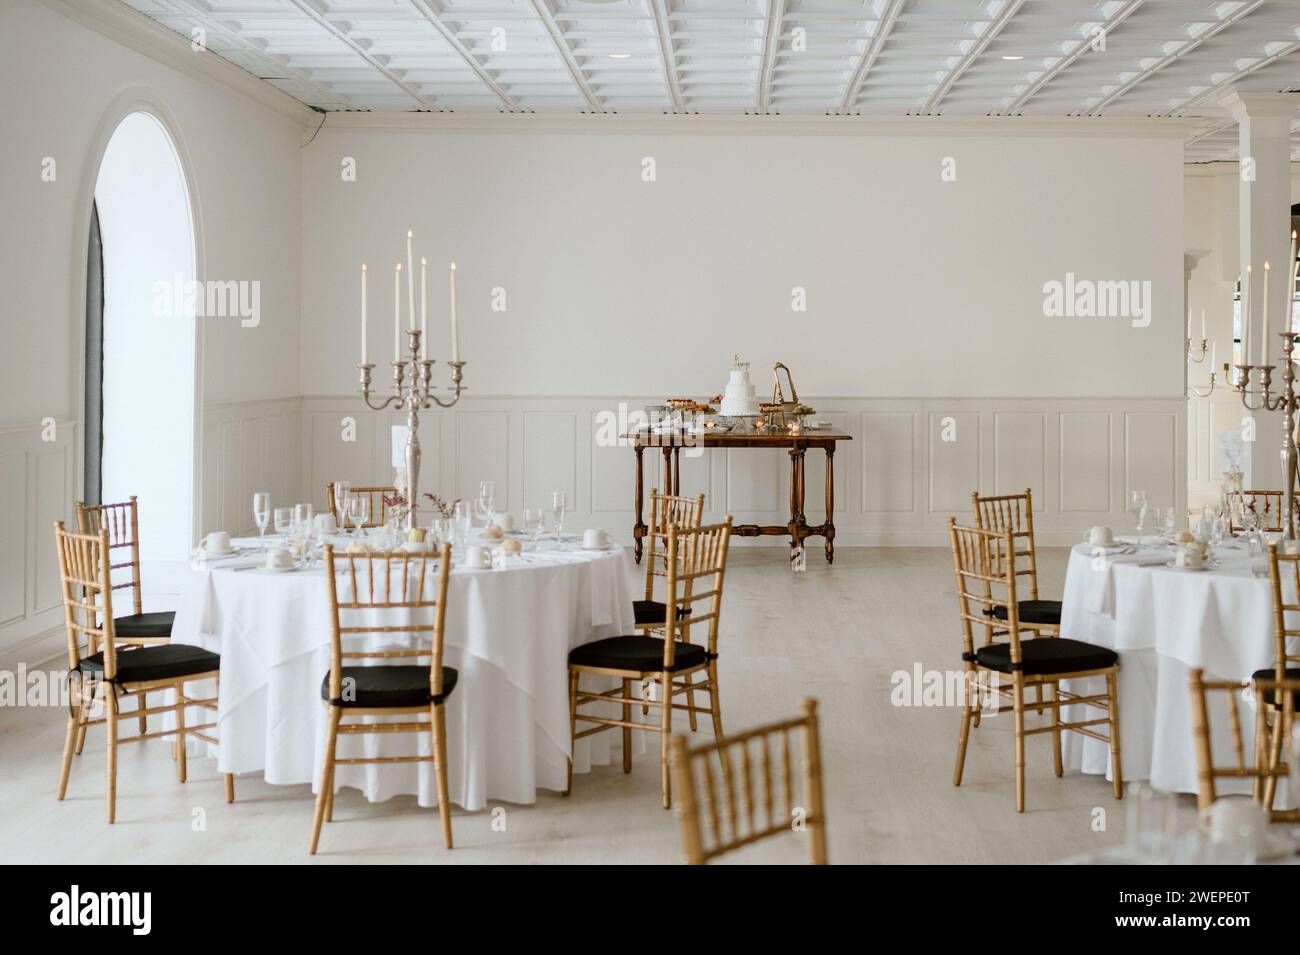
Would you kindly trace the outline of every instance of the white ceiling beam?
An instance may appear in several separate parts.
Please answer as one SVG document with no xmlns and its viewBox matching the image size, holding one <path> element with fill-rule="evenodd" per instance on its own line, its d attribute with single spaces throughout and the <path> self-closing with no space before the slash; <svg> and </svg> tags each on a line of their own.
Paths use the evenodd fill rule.
<svg viewBox="0 0 1300 955">
<path fill-rule="evenodd" d="M 1134 77 L 1093 106 L 1082 113 L 1084 115 L 1095 115 L 1147 79 L 1156 74 L 1185 55 L 1246 17 L 1263 5 L 1266 0 L 1252 0 L 1197 37 L 1184 43 L 1181 47 L 1146 70 Z"/>
<path fill-rule="evenodd" d="M 604 113 L 604 107 L 589 86 L 580 66 L 577 62 L 561 28 L 557 24 L 549 4 L 549 0 L 527 0 L 550 35 L 556 49 L 564 61 L 574 85 L 591 110 Z"/>
<path fill-rule="evenodd" d="M 927 100 L 921 110 L 922 114 L 931 114 L 948 94 L 956 82 L 985 50 L 992 41 L 1014 17 L 1023 5 L 1026 0 L 1010 0 L 1002 8 L 996 17 L 984 30 L 971 48 L 948 73 L 943 80 Z"/>
<path fill-rule="evenodd" d="M 855 68 L 840 103 L 838 112 L 849 112 L 856 102 L 867 76 L 874 65 L 886 40 L 901 12 L 906 0 L 888 0 L 887 5 L 879 17 L 875 31 L 865 47 L 861 58 Z"/>
<path fill-rule="evenodd" d="M 1017 113 L 1034 96 L 1059 75 L 1080 59 L 1092 47 L 1096 37 L 1090 36 L 1079 42 L 1074 49 L 1037 80 L 1023 93 L 1007 107 L 999 111 L 1003 115 Z M 1101 25 L 1102 35 L 1108 38 L 1113 31 L 1117 27 L 1143 4 L 1144 0 L 1129 0 Z"/>
<path fill-rule="evenodd" d="M 770 91 L 777 52 L 779 48 L 782 26 L 785 10 L 785 0 L 768 0 L 768 9 L 764 34 L 762 58 L 760 65 L 755 101 L 755 111 L 762 114 L 769 112 Z"/>
<path fill-rule="evenodd" d="M 426 22 L 430 24 L 456 52 L 462 61 L 474 72 L 478 79 L 495 94 L 507 110 L 514 111 L 520 109 L 518 102 L 505 88 L 498 84 L 493 76 L 461 41 L 452 28 L 440 19 L 440 12 L 435 10 L 424 0 L 409 0 Z"/>
<path fill-rule="evenodd" d="M 205 30 L 216 33 L 227 41 L 239 47 L 242 52 L 256 60 L 271 76 L 258 76 L 265 81 L 271 78 L 292 80 L 311 88 L 318 94 L 321 101 L 337 109 L 344 110 L 355 108 L 353 103 L 346 97 L 336 92 L 328 85 L 320 82 L 290 66 L 254 43 L 238 31 L 227 28 L 222 19 L 213 18 L 188 0 L 160 0 L 164 5 L 181 16 L 190 18 Z"/>
<path fill-rule="evenodd" d="M 1295 42 L 1241 70 L 1225 81 L 1188 99 L 1176 106 L 1163 111 L 1157 115 L 1166 116 L 1173 115 L 1199 104 L 1217 99 L 1225 94 L 1234 86 L 1247 76 L 1299 51 L 1300 51 L 1300 42 Z"/>
<path fill-rule="evenodd" d="M 665 80 L 675 113 L 681 113 L 686 111 L 685 99 L 681 89 L 680 78 L 678 74 L 671 22 L 668 15 L 667 0 L 651 0 L 656 20 L 656 32 Z"/>
<path fill-rule="evenodd" d="M 368 51 L 367 47 L 357 42 L 347 31 L 324 16 L 312 0 L 289 0 L 290 3 L 331 34 L 343 42 L 375 69 L 423 107 L 434 110 L 440 110 L 439 106 L 390 70 Z"/>
</svg>

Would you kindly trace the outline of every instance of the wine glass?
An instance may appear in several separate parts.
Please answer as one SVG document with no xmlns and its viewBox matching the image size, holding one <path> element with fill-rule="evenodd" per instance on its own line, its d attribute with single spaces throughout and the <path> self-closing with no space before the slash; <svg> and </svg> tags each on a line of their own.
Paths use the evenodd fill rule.
<svg viewBox="0 0 1300 955">
<path fill-rule="evenodd" d="M 543 508 L 537 507 L 525 508 L 524 515 L 525 528 L 531 532 L 533 540 L 540 540 L 544 532 L 545 512 Z"/>
<path fill-rule="evenodd" d="M 347 481 L 339 481 L 334 484 L 334 497 L 335 511 L 337 515 L 345 533 L 348 514 L 347 505 L 348 500 L 351 495 L 351 483 Z"/>
<path fill-rule="evenodd" d="M 1135 490 L 1130 492 L 1127 510 L 1134 518 L 1139 544 L 1145 524 L 1147 513 L 1147 499 L 1145 490 Z"/>
<path fill-rule="evenodd" d="M 561 491 L 554 491 L 552 495 L 552 514 L 555 526 L 555 539 L 561 542 L 563 535 L 563 526 L 565 515 L 567 508 L 567 496 L 565 492 Z"/>
<path fill-rule="evenodd" d="M 452 529 L 455 536 L 454 547 L 463 548 L 467 541 L 472 520 L 469 505 L 463 501 L 456 501 L 454 507 L 451 522 Z"/>
<path fill-rule="evenodd" d="M 312 503 L 299 503 L 294 506 L 293 522 L 297 532 L 300 536 L 307 537 L 311 535 L 314 511 Z"/>
<path fill-rule="evenodd" d="M 271 517 L 271 503 L 270 494 L 265 492 L 258 492 L 253 495 L 253 512 L 255 523 L 259 530 L 259 537 L 263 539 Z"/>
<path fill-rule="evenodd" d="M 357 535 L 360 536 L 362 528 L 370 519 L 370 499 L 368 495 L 362 494 L 352 494 L 348 499 L 348 515 L 354 525 Z"/>
<path fill-rule="evenodd" d="M 293 528 L 293 509 L 290 507 L 278 507 L 274 509 L 274 525 L 276 533 L 282 537 L 287 537 Z"/>
</svg>

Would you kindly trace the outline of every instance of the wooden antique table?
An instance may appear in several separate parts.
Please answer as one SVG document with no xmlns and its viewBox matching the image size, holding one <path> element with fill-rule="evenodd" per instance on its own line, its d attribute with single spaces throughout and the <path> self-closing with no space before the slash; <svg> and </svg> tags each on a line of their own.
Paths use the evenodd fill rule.
<svg viewBox="0 0 1300 955">
<path fill-rule="evenodd" d="M 648 528 L 643 519 L 644 478 L 643 473 L 643 456 L 646 448 L 662 448 L 665 471 L 663 494 L 680 495 L 680 452 L 683 447 L 787 449 L 791 460 L 790 519 L 785 525 L 733 524 L 732 532 L 740 536 L 790 536 L 792 550 L 809 537 L 824 537 L 826 561 L 833 563 L 835 527 L 833 522 L 834 492 L 833 457 L 837 441 L 853 440 L 851 435 L 830 429 L 804 431 L 797 435 L 782 431 L 761 432 L 749 430 L 702 434 L 654 433 L 646 428 L 622 436 L 632 441 L 636 460 L 634 546 L 635 560 L 641 562 L 643 548 L 642 539 L 648 534 Z M 819 525 L 808 525 L 804 512 L 805 484 L 805 452 L 810 448 L 824 450 L 826 457 L 825 493 L 825 522 Z"/>
</svg>

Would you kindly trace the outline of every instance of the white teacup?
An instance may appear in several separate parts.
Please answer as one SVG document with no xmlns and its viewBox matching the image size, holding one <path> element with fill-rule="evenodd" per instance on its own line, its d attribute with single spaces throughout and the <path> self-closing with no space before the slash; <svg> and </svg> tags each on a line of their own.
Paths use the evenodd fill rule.
<svg viewBox="0 0 1300 955">
<path fill-rule="evenodd" d="M 338 529 L 336 520 L 334 516 L 330 514 L 320 514 L 315 516 L 314 520 L 315 530 L 317 534 L 323 536 L 336 534 Z"/>
<path fill-rule="evenodd" d="M 278 570 L 291 568 L 295 566 L 294 558 L 290 550 L 286 548 L 278 548 L 268 551 L 266 558 L 265 565 L 267 569 Z"/>
<path fill-rule="evenodd" d="M 203 549 L 206 554 L 215 555 L 231 553 L 233 549 L 229 533 L 222 531 L 215 531 L 210 533 L 205 537 Z"/>
<path fill-rule="evenodd" d="M 492 554 L 490 549 L 476 545 L 471 545 L 467 547 L 464 563 L 466 567 L 474 569 L 485 569 L 492 566 Z"/>
<path fill-rule="evenodd" d="M 508 512 L 494 514 L 493 522 L 505 532 L 511 532 L 516 529 L 515 522 L 512 513 Z"/>
<path fill-rule="evenodd" d="M 1264 809 L 1248 795 L 1220 797 L 1208 810 L 1206 818 L 1210 839 L 1217 843 L 1244 843 L 1259 851 L 1267 849 L 1267 818 Z"/>
<path fill-rule="evenodd" d="M 1199 548 L 1195 547 L 1182 547 L 1176 549 L 1175 556 L 1175 565 L 1179 567 L 1194 568 L 1199 568 L 1203 566 L 1204 562 L 1203 556 Z"/>
<path fill-rule="evenodd" d="M 585 531 L 583 537 L 583 547 L 591 549 L 606 549 L 610 544 L 610 540 L 608 535 L 603 529 L 597 528 L 593 528 Z"/>
<path fill-rule="evenodd" d="M 1112 529 L 1107 526 L 1095 526 L 1083 533 L 1083 542 L 1096 546 L 1106 547 L 1113 546 L 1115 542 Z"/>
</svg>

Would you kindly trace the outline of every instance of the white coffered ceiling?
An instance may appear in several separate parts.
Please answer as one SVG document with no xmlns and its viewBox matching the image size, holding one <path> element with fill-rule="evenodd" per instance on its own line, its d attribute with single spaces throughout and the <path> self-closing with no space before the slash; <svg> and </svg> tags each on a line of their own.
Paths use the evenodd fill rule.
<svg viewBox="0 0 1300 955">
<path fill-rule="evenodd" d="M 1185 149 L 1189 162 L 1235 158 L 1237 129 L 1220 100 L 1232 85 L 1261 90 L 1300 90 L 1300 0 L 720 0 L 127 0 L 130 6 L 192 40 L 198 28 L 205 47 L 310 106 L 326 110 L 589 113 L 952 115 L 1101 116 L 1204 117 Z"/>
</svg>

